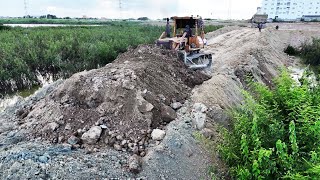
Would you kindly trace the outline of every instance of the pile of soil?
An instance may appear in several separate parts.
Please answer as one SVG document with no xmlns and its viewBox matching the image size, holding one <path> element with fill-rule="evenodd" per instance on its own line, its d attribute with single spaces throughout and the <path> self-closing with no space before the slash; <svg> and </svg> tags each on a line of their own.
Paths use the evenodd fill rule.
<svg viewBox="0 0 320 180">
<path fill-rule="evenodd" d="M 131 49 L 127 52 L 121 55 L 112 63 L 102 68 L 94 70 L 78 73 L 69 78 L 50 94 L 32 106 L 26 107 L 17 111 L 17 115 L 20 119 L 20 124 L 22 124 L 22 128 L 31 130 L 30 139 L 34 139 L 47 140 L 53 143 L 68 143 L 78 147 L 89 145 L 102 146 L 110 146 L 123 151 L 131 151 L 137 154 L 143 153 L 149 142 L 152 130 L 156 128 L 162 128 L 167 124 L 176 118 L 176 113 L 170 106 L 172 103 L 179 102 L 183 104 L 191 92 L 191 88 L 210 78 L 204 74 L 187 69 L 183 63 L 177 59 L 176 52 L 162 49 L 152 46 L 143 45 L 135 49 Z"/>
</svg>

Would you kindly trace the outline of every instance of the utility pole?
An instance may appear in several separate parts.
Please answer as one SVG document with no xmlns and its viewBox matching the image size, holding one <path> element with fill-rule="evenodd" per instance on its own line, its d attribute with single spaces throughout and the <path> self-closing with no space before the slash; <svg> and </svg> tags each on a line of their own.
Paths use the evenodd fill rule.
<svg viewBox="0 0 320 180">
<path fill-rule="evenodd" d="M 25 16 L 26 18 L 29 14 L 28 13 L 28 4 L 27 0 L 24 0 L 24 4 Z"/>
<path fill-rule="evenodd" d="M 119 7 L 120 15 L 120 19 L 124 18 L 122 16 L 122 2 L 123 1 L 119 0 Z"/>
<path fill-rule="evenodd" d="M 228 14 L 228 19 L 231 20 L 231 12 L 232 4 L 232 0 L 229 0 Z"/>
</svg>

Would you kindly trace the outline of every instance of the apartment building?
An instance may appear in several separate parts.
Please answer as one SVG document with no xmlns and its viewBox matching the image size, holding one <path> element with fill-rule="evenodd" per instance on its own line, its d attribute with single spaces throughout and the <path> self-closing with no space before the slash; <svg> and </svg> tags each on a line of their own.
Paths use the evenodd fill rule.
<svg viewBox="0 0 320 180">
<path fill-rule="evenodd" d="M 260 11 L 263 14 L 268 14 L 268 18 L 272 18 L 273 19 L 277 18 L 285 20 L 293 20 L 300 19 L 304 16 L 319 16 L 320 14 L 320 0 L 262 0 L 262 3 Z"/>
</svg>

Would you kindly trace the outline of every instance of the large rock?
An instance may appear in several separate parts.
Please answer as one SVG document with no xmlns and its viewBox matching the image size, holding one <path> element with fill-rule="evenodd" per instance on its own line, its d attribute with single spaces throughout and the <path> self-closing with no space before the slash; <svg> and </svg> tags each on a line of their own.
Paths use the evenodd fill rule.
<svg viewBox="0 0 320 180">
<path fill-rule="evenodd" d="M 81 139 L 82 139 L 84 143 L 89 144 L 95 144 L 98 140 L 100 137 L 102 130 L 103 129 L 99 126 L 95 126 L 91 128 L 90 127 L 89 131 L 85 132 L 82 136 Z"/>
<path fill-rule="evenodd" d="M 171 107 L 167 106 L 164 104 L 162 104 L 161 109 L 161 115 L 162 119 L 166 122 L 170 122 L 176 118 L 177 117 L 176 113 Z"/>
<path fill-rule="evenodd" d="M 158 129 L 154 129 L 151 134 L 152 139 L 155 140 L 162 140 L 165 136 L 165 131 Z"/>
</svg>

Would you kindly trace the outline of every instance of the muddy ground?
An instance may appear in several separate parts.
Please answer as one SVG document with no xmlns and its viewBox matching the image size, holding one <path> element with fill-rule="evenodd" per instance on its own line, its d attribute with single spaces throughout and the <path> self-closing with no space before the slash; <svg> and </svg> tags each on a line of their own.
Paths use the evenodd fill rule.
<svg viewBox="0 0 320 180">
<path fill-rule="evenodd" d="M 241 27 L 226 27 L 215 32 L 207 34 L 208 44 L 204 51 L 213 53 L 213 66 L 209 77 L 199 72 L 186 70 L 182 63 L 177 61 L 175 53 L 150 46 L 141 46 L 119 56 L 115 62 L 97 70 L 79 73 L 64 81 L 59 81 L 39 92 L 35 95 L 17 103 L 0 114 L 0 179 L 108 179 L 112 178 L 125 179 L 135 178 L 148 179 L 209 179 L 213 173 L 218 179 L 228 178 L 228 170 L 216 153 L 209 152 L 197 138 L 196 133 L 198 131 L 215 142 L 219 141 L 218 131 L 220 125 L 228 128 L 229 118 L 226 111 L 242 102 L 241 89 L 246 88 L 246 77 L 249 76 L 262 83 L 272 86 L 272 78 L 278 74 L 281 67 L 296 66 L 296 60 L 282 52 L 288 44 L 296 46 L 314 36 L 320 37 L 320 24 L 281 24 L 279 32 L 274 29 L 275 24 L 271 24 L 259 34 L 257 29 Z"/>
</svg>

